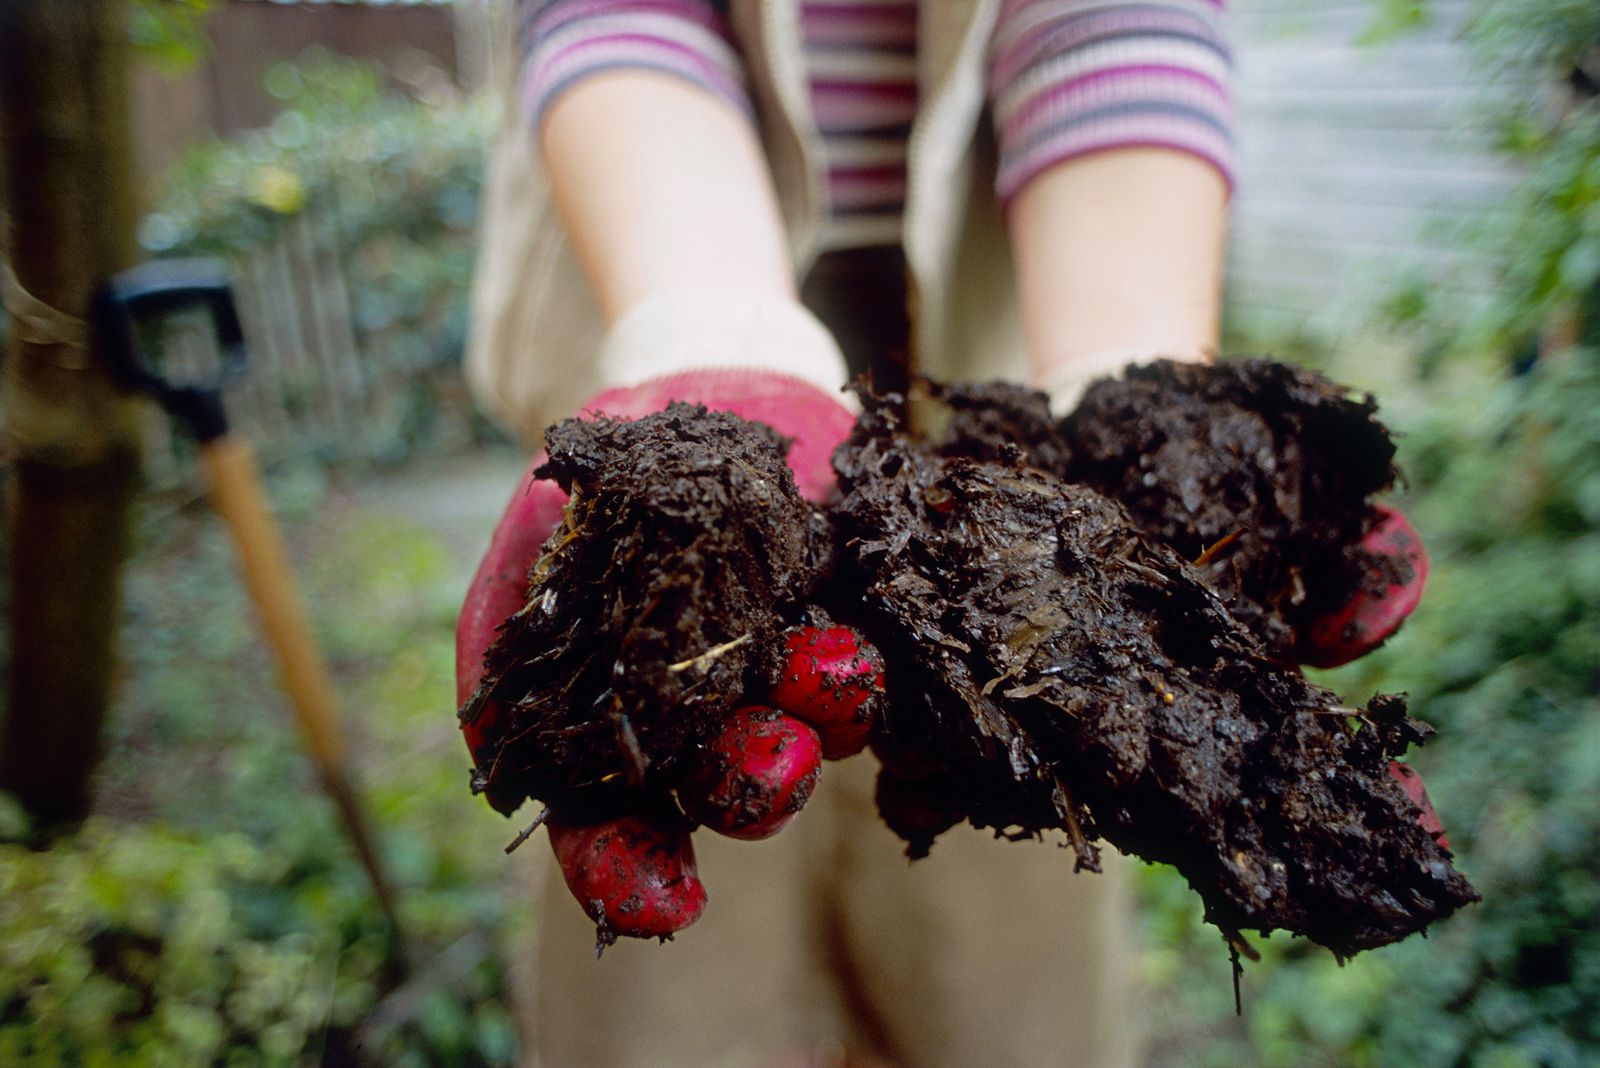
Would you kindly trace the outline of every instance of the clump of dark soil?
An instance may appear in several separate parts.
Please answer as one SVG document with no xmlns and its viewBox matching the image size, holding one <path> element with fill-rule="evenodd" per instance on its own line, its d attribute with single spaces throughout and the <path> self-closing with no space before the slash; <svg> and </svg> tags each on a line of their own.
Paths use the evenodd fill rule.
<svg viewBox="0 0 1600 1068">
<path fill-rule="evenodd" d="M 1286 928 L 1345 954 L 1398 940 L 1476 897 L 1417 819 L 1418 811 L 1386 773 L 1389 759 L 1429 733 L 1391 696 L 1356 711 L 1280 665 L 1175 551 L 1143 537 L 1124 508 L 1088 487 L 1070 485 L 1030 464 L 1029 454 L 955 416 L 938 447 L 915 442 L 904 430 L 896 398 L 874 399 L 835 462 L 843 495 L 834 514 L 848 561 L 844 588 L 861 590 L 858 623 L 885 653 L 890 702 L 875 745 L 890 767 L 933 767 L 974 824 L 1020 835 L 1057 827 L 1067 833 L 1083 866 L 1095 867 L 1098 837 L 1144 859 L 1173 863 L 1203 896 L 1209 919 L 1227 931 Z"/>
<path fill-rule="evenodd" d="M 928 436 L 941 454 L 977 459 L 1012 461 L 1019 455 L 1039 470 L 1063 476 L 1071 460 L 1069 448 L 1050 412 L 1048 399 L 1045 393 L 1002 382 L 940 384 L 925 380 L 919 383 L 929 400 L 918 412 L 929 423 Z"/>
<path fill-rule="evenodd" d="M 527 796 L 540 799 L 569 821 L 640 807 L 642 792 L 660 792 L 682 761 L 701 749 L 749 689 L 765 690 L 782 629 L 798 621 L 832 545 L 826 519 L 799 495 L 786 460 L 787 442 L 768 427 L 701 407 L 678 404 L 633 422 L 599 418 L 564 421 L 547 431 L 548 462 L 537 474 L 558 481 L 572 496 L 563 523 L 547 542 L 530 576 L 528 598 L 487 653 L 485 679 L 460 712 L 469 721 L 489 700 L 503 703 L 509 712 L 495 758 L 478 772 L 476 784 L 501 811 L 510 812 Z"/>
<path fill-rule="evenodd" d="M 1122 378 L 1097 381 L 1059 427 L 1068 462 L 1056 467 L 1053 455 L 1038 458 L 1047 469 L 1090 486 L 1124 504 L 1142 530 L 1192 561 L 1201 560 L 1204 579 L 1280 661 L 1293 662 L 1306 621 L 1337 607 L 1375 568 L 1356 545 L 1374 516 L 1370 498 L 1395 482 L 1394 446 L 1370 396 L 1357 399 L 1318 373 L 1263 359 L 1240 359 L 1205 365 L 1160 361 L 1128 369 Z"/>
</svg>

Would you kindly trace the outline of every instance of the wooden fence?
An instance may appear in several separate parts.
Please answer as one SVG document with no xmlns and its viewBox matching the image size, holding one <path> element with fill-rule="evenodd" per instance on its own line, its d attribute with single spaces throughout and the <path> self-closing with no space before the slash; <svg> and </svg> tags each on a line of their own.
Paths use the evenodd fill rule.
<svg viewBox="0 0 1600 1068">
<path fill-rule="evenodd" d="M 339 230 L 325 217 L 309 211 L 289 219 L 272 241 L 233 257 L 230 264 L 250 363 L 246 373 L 226 389 L 226 403 L 233 430 L 255 445 L 265 464 L 307 460 L 369 464 L 398 459 L 414 449 L 450 450 L 494 434 L 472 406 L 461 377 L 456 345 L 420 342 L 413 323 L 362 328 L 349 248 L 341 247 Z M 200 489 L 190 446 L 162 414 L 152 410 L 147 441 L 146 474 L 151 490 L 185 499 Z M 215 366 L 217 354 L 210 321 L 198 312 L 172 319 L 151 342 L 172 374 L 204 373 Z M 439 306 L 439 317 L 464 315 L 464 309 Z M 443 295 L 441 303 L 467 300 L 464 292 Z"/>
</svg>

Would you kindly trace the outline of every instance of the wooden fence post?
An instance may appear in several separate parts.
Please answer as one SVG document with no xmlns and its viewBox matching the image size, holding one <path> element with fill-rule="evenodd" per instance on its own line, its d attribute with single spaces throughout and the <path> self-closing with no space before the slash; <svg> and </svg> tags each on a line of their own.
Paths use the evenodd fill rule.
<svg viewBox="0 0 1600 1068">
<path fill-rule="evenodd" d="M 0 6 L 0 165 L 4 172 L 9 230 L 3 289 L 12 339 L 5 363 L 5 418 L 11 501 L 5 535 L 10 667 L 0 746 L 0 787 L 13 792 L 43 827 L 76 821 L 89 810 L 89 784 L 112 691 L 122 572 L 138 475 L 138 404 L 115 388 L 85 322 L 95 286 L 137 259 L 127 52 L 125 0 L 5 0 Z"/>
</svg>

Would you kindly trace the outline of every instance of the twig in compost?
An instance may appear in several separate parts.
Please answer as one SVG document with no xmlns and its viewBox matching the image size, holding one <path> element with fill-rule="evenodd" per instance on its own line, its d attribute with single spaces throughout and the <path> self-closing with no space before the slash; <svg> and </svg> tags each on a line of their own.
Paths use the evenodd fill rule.
<svg viewBox="0 0 1600 1068">
<path fill-rule="evenodd" d="M 1240 932 L 1224 930 L 1223 937 L 1229 948 L 1236 1015 L 1242 1016 L 1241 982 L 1243 972 L 1241 957 L 1257 963 L 1261 959 L 1259 953 L 1245 940 Z"/>
<path fill-rule="evenodd" d="M 717 645 L 692 658 L 668 665 L 666 671 L 676 674 L 694 668 L 703 668 L 728 652 L 745 644 L 754 636 L 748 632 L 739 637 Z"/>
<path fill-rule="evenodd" d="M 1209 564 L 1223 551 L 1236 542 L 1245 532 L 1245 528 L 1238 528 L 1205 548 L 1192 562 L 1195 567 L 1202 568 Z"/>
<path fill-rule="evenodd" d="M 1229 939 L 1230 960 L 1232 975 L 1232 981 L 1236 1015 L 1242 1017 L 1242 1005 L 1241 982 L 1243 972 L 1238 945 L 1234 940 Z"/>
<path fill-rule="evenodd" d="M 509 855 L 533 835 L 539 827 L 543 825 L 552 813 L 549 807 L 544 807 L 531 823 L 518 834 L 515 839 L 505 847 L 504 852 Z"/>
<path fill-rule="evenodd" d="M 638 786 L 643 784 L 650 762 L 640 744 L 639 739 L 627 714 L 621 711 L 621 701 L 614 696 L 609 714 L 615 728 L 619 744 L 627 758 L 627 771 L 630 784 Z"/>
<path fill-rule="evenodd" d="M 1076 856 L 1074 870 L 1080 871 L 1086 870 L 1097 873 L 1101 871 L 1098 848 L 1088 842 L 1077 815 L 1076 804 L 1064 782 L 1057 776 L 1056 781 L 1058 805 L 1065 816 L 1066 828 L 1071 846 Z"/>
</svg>

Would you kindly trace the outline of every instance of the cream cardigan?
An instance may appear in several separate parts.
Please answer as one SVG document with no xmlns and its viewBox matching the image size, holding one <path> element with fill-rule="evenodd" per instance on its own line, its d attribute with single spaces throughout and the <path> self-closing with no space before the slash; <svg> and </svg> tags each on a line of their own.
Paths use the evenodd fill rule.
<svg viewBox="0 0 1600 1068">
<path fill-rule="evenodd" d="M 1022 378 L 1026 368 L 1009 245 L 993 188 L 995 150 L 984 120 L 984 55 L 1000 0 L 925 0 L 919 15 L 918 69 L 920 107 L 910 137 L 903 242 L 908 263 L 915 366 L 926 373 L 946 379 Z M 603 386 L 594 365 L 604 331 L 601 316 L 555 210 L 537 156 L 535 139 L 508 90 L 506 111 L 487 174 L 466 373 L 475 396 L 491 415 L 532 442 L 547 423 L 571 414 Z M 816 257 L 824 206 L 818 135 L 811 120 L 801 43 L 798 0 L 731 0 L 731 25 L 744 57 L 798 277 Z"/>
</svg>

